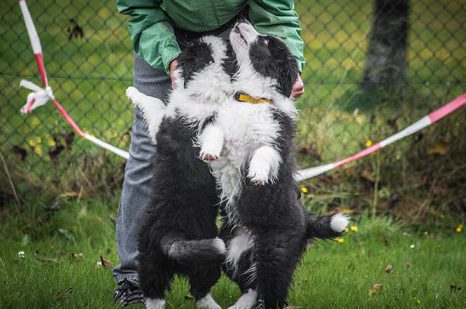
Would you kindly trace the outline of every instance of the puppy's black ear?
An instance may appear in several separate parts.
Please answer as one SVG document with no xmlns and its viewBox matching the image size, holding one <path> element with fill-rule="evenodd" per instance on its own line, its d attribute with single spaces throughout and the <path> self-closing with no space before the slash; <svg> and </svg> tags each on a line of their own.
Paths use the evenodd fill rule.
<svg viewBox="0 0 466 309">
<path fill-rule="evenodd" d="M 249 52 L 250 59 L 253 66 L 256 71 L 266 77 L 271 77 L 277 81 L 276 90 L 288 98 L 291 94 L 292 88 L 296 80 L 299 72 L 296 61 L 284 42 L 278 38 L 273 36 L 261 37 L 251 45 Z"/>
<path fill-rule="evenodd" d="M 199 72 L 208 65 L 214 61 L 212 54 L 212 50 L 210 46 L 206 43 L 201 41 L 196 41 L 191 45 L 185 48 L 182 52 L 177 59 L 178 64 L 176 68 L 181 68 L 181 73 L 184 80 L 184 87 L 186 88 L 188 82 L 192 80 L 197 72 Z"/>
<path fill-rule="evenodd" d="M 236 57 L 236 55 L 229 41 L 224 41 L 227 47 L 226 56 L 226 57 L 223 61 L 222 66 L 224 71 L 229 75 L 231 80 L 233 80 L 238 70 L 238 63 Z"/>
<path fill-rule="evenodd" d="M 284 65 L 285 69 L 280 71 L 281 75 L 278 79 L 278 86 L 279 92 L 281 92 L 284 96 L 289 97 L 291 96 L 293 86 L 297 79 L 299 72 L 296 60 L 294 57 L 287 57 L 288 59 Z"/>
<path fill-rule="evenodd" d="M 273 53 L 276 58 L 278 55 L 277 67 L 281 68 L 277 72 L 277 90 L 282 94 L 287 97 L 291 96 L 293 86 L 298 76 L 299 72 L 296 59 L 292 56 L 285 44 L 283 42 L 279 42 L 274 48 L 275 49 Z"/>
</svg>

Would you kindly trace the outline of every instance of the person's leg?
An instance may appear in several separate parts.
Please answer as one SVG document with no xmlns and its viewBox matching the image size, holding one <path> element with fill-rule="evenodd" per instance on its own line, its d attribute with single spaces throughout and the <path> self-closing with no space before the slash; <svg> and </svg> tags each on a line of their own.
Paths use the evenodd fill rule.
<svg viewBox="0 0 466 309">
<path fill-rule="evenodd" d="M 140 110 L 135 107 L 135 118 L 132 129 L 131 142 L 129 152 L 130 156 L 126 164 L 124 180 L 119 212 L 116 224 L 116 232 L 117 250 L 121 263 L 113 269 L 113 274 L 118 285 L 122 285 L 122 282 L 131 283 L 134 288 L 138 287 L 139 280 L 137 272 L 137 242 L 141 218 L 153 199 L 152 181 L 154 172 L 155 146 L 148 134 L 148 131 Z M 164 71 L 154 69 L 140 57 L 136 56 L 134 63 L 134 87 L 142 93 L 165 101 L 170 88 L 170 79 Z M 114 296 L 121 299 L 118 294 Z"/>
</svg>

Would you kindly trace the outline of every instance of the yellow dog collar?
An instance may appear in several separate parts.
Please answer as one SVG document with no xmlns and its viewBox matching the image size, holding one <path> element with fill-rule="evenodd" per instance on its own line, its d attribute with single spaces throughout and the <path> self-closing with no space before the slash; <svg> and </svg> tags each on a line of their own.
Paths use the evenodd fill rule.
<svg viewBox="0 0 466 309">
<path fill-rule="evenodd" d="M 240 92 L 235 92 L 234 97 L 237 101 L 242 102 L 254 104 L 260 104 L 264 103 L 273 104 L 273 101 L 269 99 L 265 98 L 259 98 L 253 97 L 247 94 Z"/>
</svg>

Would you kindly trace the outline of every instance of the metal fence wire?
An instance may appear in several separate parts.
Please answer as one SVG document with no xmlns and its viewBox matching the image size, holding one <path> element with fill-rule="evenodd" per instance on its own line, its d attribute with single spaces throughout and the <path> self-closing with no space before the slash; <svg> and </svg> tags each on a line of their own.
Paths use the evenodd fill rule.
<svg viewBox="0 0 466 309">
<path fill-rule="evenodd" d="M 302 167 L 320 164 L 343 158 L 396 131 L 464 92 L 466 85 L 466 2 L 445 0 L 367 0 L 338 1 L 302 0 L 295 3 L 300 19 L 307 63 L 302 74 L 307 93 L 297 102 L 300 112 L 300 119 L 297 143 L 299 163 Z M 114 1 L 66 0 L 30 0 L 28 4 L 42 42 L 44 57 L 50 83 L 55 95 L 83 129 L 118 147 L 128 149 L 133 114 L 132 107 L 123 93 L 132 82 L 133 51 L 127 29 L 127 17 L 118 13 Z M 22 180 L 33 179 L 37 182 L 59 185 L 64 182 L 62 175 L 66 173 L 68 180 L 91 174 L 101 178 L 106 186 L 115 181 L 115 188 L 119 188 L 121 178 L 104 178 L 101 167 L 108 163 L 113 167 L 124 165 L 123 160 L 73 136 L 72 130 L 61 118 L 51 103 L 26 116 L 19 114 L 28 92 L 18 86 L 22 78 L 41 84 L 17 1 L 2 1 L 0 13 L 0 149 L 14 178 Z M 464 111 L 459 111 L 461 116 L 446 122 L 449 126 L 442 138 L 452 141 L 464 134 Z M 394 158 L 401 158 L 412 148 L 402 143 L 384 151 Z"/>
</svg>

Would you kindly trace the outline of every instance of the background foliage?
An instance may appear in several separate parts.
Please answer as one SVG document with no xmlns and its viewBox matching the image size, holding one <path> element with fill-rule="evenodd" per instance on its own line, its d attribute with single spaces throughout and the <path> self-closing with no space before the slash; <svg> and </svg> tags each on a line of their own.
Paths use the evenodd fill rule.
<svg viewBox="0 0 466 309">
<path fill-rule="evenodd" d="M 370 1 L 297 1 L 296 7 L 303 27 L 302 35 L 306 44 L 305 55 L 308 61 L 303 73 L 306 89 L 304 97 L 297 102 L 301 113 L 297 142 L 299 167 L 314 166 L 343 158 L 403 128 L 442 104 L 463 93 L 466 88 L 466 4 L 462 1 L 433 0 L 411 1 L 406 52 L 407 67 L 405 80 L 394 80 L 368 86 L 360 84 L 363 77 L 374 14 L 374 4 Z M 18 112 L 28 92 L 18 87 L 19 81 L 24 78 L 38 82 L 37 70 L 17 2 L 8 1 L 0 12 L 0 111 L 0 151 L 4 159 L 0 171 L 0 204 L 15 203 L 24 204 L 24 196 L 32 193 L 56 196 L 64 192 L 81 196 L 118 196 L 122 180 L 124 161 L 76 137 L 50 104 L 25 117 Z M 132 50 L 127 30 L 126 17 L 118 14 L 113 1 L 98 2 L 87 0 L 46 0 L 28 2 L 42 42 L 48 76 L 56 96 L 83 129 L 125 150 L 129 144 L 132 110 L 124 95 L 124 89 L 132 83 Z M 338 207 L 354 212 L 389 213 L 409 223 L 448 217 L 466 212 L 466 170 L 465 109 L 420 133 L 350 167 L 304 183 L 306 206 L 321 213 Z"/>
</svg>

